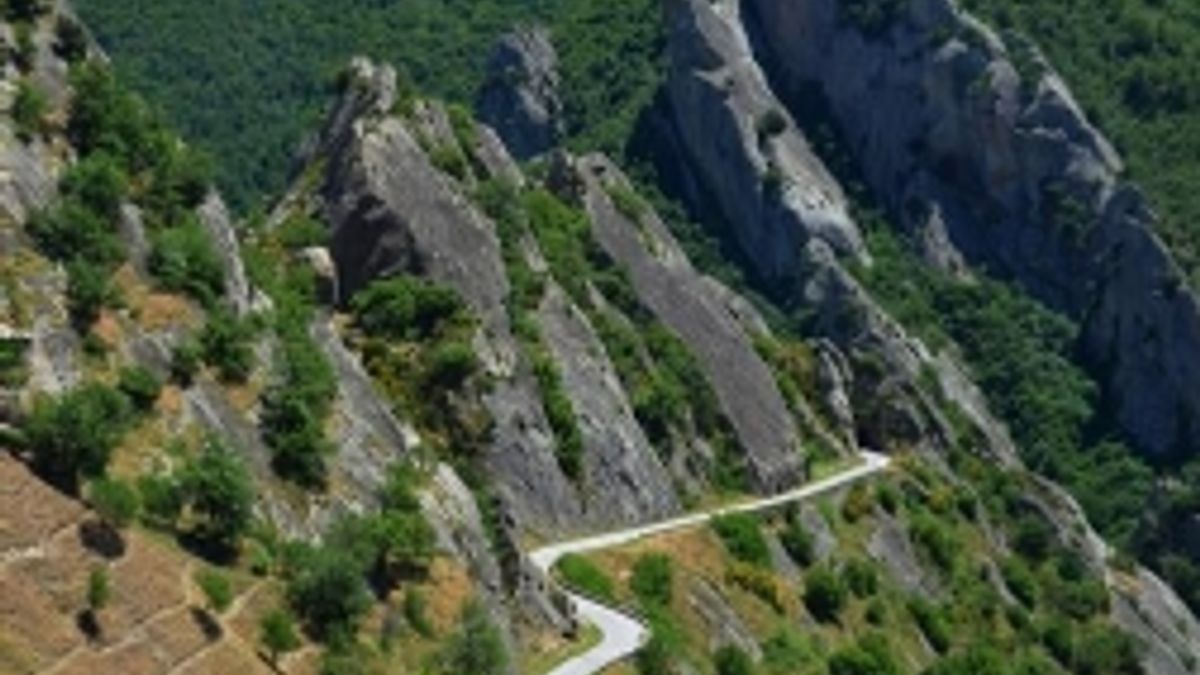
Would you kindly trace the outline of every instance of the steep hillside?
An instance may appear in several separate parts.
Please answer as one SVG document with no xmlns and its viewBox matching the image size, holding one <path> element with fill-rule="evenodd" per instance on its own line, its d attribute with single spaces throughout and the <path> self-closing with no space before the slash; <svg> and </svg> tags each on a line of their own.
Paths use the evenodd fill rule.
<svg viewBox="0 0 1200 675">
<path fill-rule="evenodd" d="M 338 65 L 321 120 L 272 129 L 296 159 L 269 208 L 242 219 L 226 208 L 205 161 L 113 73 L 83 27 L 58 5 L 8 1 L 0 126 L 0 587 L 0 670 L 26 673 L 71 671 L 493 674 L 544 673 L 601 639 L 562 594 L 563 585 L 642 617 L 652 636 L 634 658 L 609 673 L 1054 673 L 1187 675 L 1200 659 L 1200 624 L 1175 591 L 1126 553 L 1133 549 L 1180 582 L 1194 574 L 1171 530 L 1197 511 L 1188 485 L 1159 479 L 1135 457 L 1190 450 L 1194 299 L 1187 285 L 1161 286 L 1174 266 L 1139 195 L 1116 170 L 1120 160 L 1047 65 L 1026 82 L 1002 41 L 946 0 L 870 5 L 844 0 L 679 0 L 614 7 L 437 3 L 464 13 L 438 49 L 457 50 L 515 17 L 546 16 L 555 30 L 519 25 L 495 48 L 421 61 L 480 111 L 426 97 L 391 66 L 361 56 Z M 528 558 L 531 549 L 571 537 L 611 532 L 792 489 L 852 466 L 862 448 L 891 455 L 894 469 L 825 499 L 562 560 L 547 579 Z M 273 9 L 338 31 L 421 15 L 434 5 L 371 3 L 335 18 L 328 3 L 307 16 L 294 4 Z M 744 269 L 742 275 L 715 272 L 704 226 Z M 238 136 L 221 133 L 217 164 L 233 167 Z M 636 134 L 636 162 L 601 151 Z M 619 44 L 637 44 L 629 69 L 609 71 Z M 171 3 L 142 8 L 167 28 Z M 252 122 L 264 129 L 292 102 Z M 248 165 L 266 161 L 252 142 Z"/>
</svg>

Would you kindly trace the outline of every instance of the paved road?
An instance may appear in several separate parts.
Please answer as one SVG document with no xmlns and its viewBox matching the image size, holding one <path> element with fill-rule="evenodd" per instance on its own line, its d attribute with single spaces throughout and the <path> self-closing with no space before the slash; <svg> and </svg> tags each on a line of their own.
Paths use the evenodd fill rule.
<svg viewBox="0 0 1200 675">
<path fill-rule="evenodd" d="M 884 470 L 891 463 L 888 457 L 872 452 L 862 452 L 863 463 L 845 471 L 780 495 L 689 515 L 653 524 L 631 528 L 544 547 L 531 553 L 531 560 L 538 569 L 548 574 L 557 561 L 569 554 L 582 554 L 620 546 L 648 537 L 701 526 L 718 517 L 731 514 L 757 512 L 808 499 L 845 486 Z M 548 675 L 591 675 L 636 652 L 649 636 L 647 628 L 633 618 L 577 595 L 568 593 L 580 619 L 596 626 L 602 634 L 602 640 L 596 647 L 558 666 Z"/>
</svg>

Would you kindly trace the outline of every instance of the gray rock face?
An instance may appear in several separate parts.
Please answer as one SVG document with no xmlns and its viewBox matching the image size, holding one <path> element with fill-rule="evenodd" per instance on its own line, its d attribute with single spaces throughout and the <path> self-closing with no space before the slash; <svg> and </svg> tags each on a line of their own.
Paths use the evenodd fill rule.
<svg viewBox="0 0 1200 675">
<path fill-rule="evenodd" d="M 521 27 L 501 38 L 491 54 L 488 65 L 488 77 L 479 94 L 476 108 L 481 120 L 496 131 L 513 156 L 522 161 L 542 154 L 554 147 L 563 133 L 562 106 L 559 95 L 558 57 L 547 31 L 540 27 Z"/>
<path fill-rule="evenodd" d="M 794 484 L 802 475 L 800 440 L 792 417 L 770 371 L 755 350 L 751 337 L 717 294 L 709 293 L 710 283 L 696 272 L 658 217 L 648 211 L 636 223 L 618 209 L 608 194 L 609 185 L 627 185 L 616 167 L 603 158 L 592 156 L 579 161 L 585 188 L 584 202 L 593 222 L 595 236 L 603 248 L 630 273 L 632 283 L 642 302 L 688 346 L 705 372 L 746 453 L 749 472 L 759 490 L 780 491 Z"/>
<path fill-rule="evenodd" d="M 586 316 L 571 304 L 562 290 L 553 285 L 539 312 L 542 334 L 560 369 L 564 389 L 574 408 L 584 441 L 586 486 L 585 507 L 591 515 L 590 520 L 607 524 L 634 523 L 663 518 L 681 510 L 671 479 L 633 415 L 632 407 L 613 367 Z"/>
<path fill-rule="evenodd" d="M 797 251 L 812 238 L 829 244 L 838 254 L 867 260 L 860 233 L 850 218 L 842 190 L 808 146 L 783 104 L 776 98 L 752 55 L 750 44 L 740 22 L 738 3 L 727 0 L 670 0 L 668 6 L 670 74 L 667 87 L 672 128 L 694 177 L 697 200 L 713 205 L 731 227 L 736 240 L 759 274 L 768 280 L 788 276 L 795 271 Z"/>
<path fill-rule="evenodd" d="M 321 211 L 333 229 L 330 249 L 338 271 L 338 289 L 344 301 L 374 279 L 400 273 L 423 275 L 456 290 L 483 324 L 475 346 L 495 384 L 483 399 L 494 421 L 489 461 L 501 494 L 523 526 L 553 530 L 566 528 L 582 519 L 579 499 L 556 465 L 551 437 L 532 378 L 522 363 L 510 329 L 505 304 L 509 288 L 493 224 L 482 215 L 451 179 L 436 169 L 404 121 L 387 115 L 395 75 L 359 60 L 352 69 L 351 83 L 317 145 L 326 164 L 320 187 Z"/>
<path fill-rule="evenodd" d="M 1198 442 L 1194 420 L 1200 415 L 1200 305 L 1153 229 L 1156 220 L 1139 194 L 1120 180 L 1121 162 L 1106 139 L 1090 125 L 1062 81 L 1031 47 L 1014 40 L 1008 45 L 948 0 L 918 0 L 908 3 L 881 35 L 866 36 L 843 16 L 840 0 L 751 0 L 747 4 L 769 68 L 787 100 L 810 94 L 815 83 L 876 193 L 915 231 L 934 214 L 944 227 L 945 240 L 933 249 L 950 255 L 940 263 L 953 265 L 953 251 L 1017 281 L 1041 300 L 1081 321 L 1083 349 L 1116 404 L 1118 420 L 1145 452 L 1158 455 L 1174 451 L 1195 453 Z M 1013 63 L 1035 64 L 1020 73 Z"/>
<path fill-rule="evenodd" d="M 225 280 L 226 298 L 230 305 L 239 315 L 244 316 L 251 311 L 253 298 L 240 253 L 240 246 L 227 209 L 221 197 L 215 193 L 211 193 L 196 211 L 225 270 Z"/>
</svg>

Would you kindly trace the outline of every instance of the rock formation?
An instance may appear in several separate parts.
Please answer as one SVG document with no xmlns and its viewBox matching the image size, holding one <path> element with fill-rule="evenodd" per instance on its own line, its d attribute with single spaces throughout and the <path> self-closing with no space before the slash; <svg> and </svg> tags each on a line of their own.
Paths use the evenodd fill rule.
<svg viewBox="0 0 1200 675">
<path fill-rule="evenodd" d="M 563 132 L 562 104 L 559 94 L 560 76 L 558 70 L 558 57 L 547 30 L 540 27 L 521 27 L 502 37 L 494 48 L 488 62 L 487 79 L 479 94 L 476 106 L 481 121 L 496 131 L 514 158 L 524 161 L 545 153 L 556 145 Z"/>
</svg>

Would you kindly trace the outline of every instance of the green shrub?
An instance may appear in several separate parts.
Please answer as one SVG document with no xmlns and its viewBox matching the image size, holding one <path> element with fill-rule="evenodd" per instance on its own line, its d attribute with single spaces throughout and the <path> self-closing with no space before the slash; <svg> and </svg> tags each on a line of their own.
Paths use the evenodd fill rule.
<svg viewBox="0 0 1200 675">
<path fill-rule="evenodd" d="M 732 514 L 715 518 L 711 524 L 729 552 L 736 560 L 755 565 L 766 567 L 770 565 L 771 559 L 769 549 L 761 531 L 759 523 L 755 517 L 744 514 Z"/>
<path fill-rule="evenodd" d="M 213 306 L 225 290 L 225 268 L 214 248 L 207 232 L 195 219 L 188 219 L 184 224 L 163 230 L 154 236 L 148 262 L 148 269 L 166 289 L 187 294 L 206 306 Z"/>
<path fill-rule="evenodd" d="M 404 616 L 408 624 L 416 633 L 428 639 L 434 637 L 434 629 L 428 617 L 427 608 L 427 601 L 423 593 L 416 589 L 410 587 L 405 593 L 403 600 L 403 608 Z"/>
<path fill-rule="evenodd" d="M 288 598 L 292 607 L 314 636 L 326 642 L 352 638 L 356 632 L 360 621 L 370 607 L 371 599 L 359 566 L 344 552 L 327 548 L 311 549 L 297 561 L 288 585 Z"/>
<path fill-rule="evenodd" d="M 939 653 L 945 653 L 951 646 L 951 633 L 942 609 L 920 598 L 912 598 L 908 604 L 908 608 L 928 642 Z"/>
<path fill-rule="evenodd" d="M 113 305 L 116 299 L 116 292 L 111 284 L 108 272 L 102 267 L 78 259 L 67 266 L 68 281 L 67 290 L 68 311 L 73 324 L 82 332 L 95 323 L 103 309 Z"/>
<path fill-rule="evenodd" d="M 779 535 L 780 540 L 785 550 L 795 563 L 803 567 L 807 567 L 814 563 L 816 555 L 813 539 L 798 516 L 790 517 L 786 525 Z"/>
<path fill-rule="evenodd" d="M 23 77 L 18 83 L 17 90 L 12 105 L 12 115 L 19 138 L 30 140 L 44 133 L 46 125 L 45 119 L 48 112 L 49 102 L 44 92 L 34 84 Z"/>
<path fill-rule="evenodd" d="M 858 597 L 863 598 L 873 595 L 877 592 L 879 585 L 878 575 L 875 565 L 869 561 L 861 558 L 852 558 L 844 564 L 842 572 L 846 585 L 850 592 Z"/>
<path fill-rule="evenodd" d="M 28 446 L 32 452 L 35 467 L 43 477 L 66 491 L 74 493 L 80 476 L 93 477 L 103 475 L 112 451 L 128 427 L 132 417 L 129 401 L 115 390 L 99 383 L 90 383 L 68 392 L 57 399 L 43 398 L 37 400 L 23 427 Z"/>
<path fill-rule="evenodd" d="M 89 487 L 88 501 L 91 506 L 105 521 L 118 528 L 126 528 L 137 519 L 141 508 L 141 499 L 139 493 L 127 483 L 117 479 L 101 478 L 92 482 Z"/>
<path fill-rule="evenodd" d="M 570 587 L 582 593 L 599 601 L 612 602 L 615 596 L 615 588 L 611 578 L 591 561 L 583 556 L 571 554 L 563 557 L 558 563 L 556 568 L 563 581 Z"/>
<path fill-rule="evenodd" d="M 425 376 L 430 385 L 445 389 L 456 389 L 462 386 L 479 368 L 478 358 L 473 348 L 469 343 L 458 341 L 449 341 L 437 346 L 432 355 Z"/>
<path fill-rule="evenodd" d="M 834 572 L 822 567 L 813 570 L 805 577 L 804 602 L 810 613 L 819 621 L 825 623 L 833 623 L 838 621 L 838 617 L 847 600 L 847 590 L 841 579 Z"/>
<path fill-rule="evenodd" d="M 173 381 L 182 386 L 189 386 L 200 368 L 204 360 L 204 348 L 198 340 L 189 336 L 181 341 L 173 350 L 170 368 Z"/>
<path fill-rule="evenodd" d="M 328 244 L 330 236 L 329 229 L 320 222 L 302 215 L 292 215 L 286 219 L 278 226 L 277 235 L 280 243 L 288 249 L 302 249 L 312 247 L 322 247 Z"/>
<path fill-rule="evenodd" d="M 300 647 L 301 642 L 291 615 L 285 611 L 277 609 L 264 615 L 259 624 L 259 640 L 267 652 L 268 658 L 273 667 L 277 667 L 281 656 Z"/>
<path fill-rule="evenodd" d="M 110 602 L 112 593 L 109 575 L 106 567 L 95 567 L 89 575 L 87 589 L 87 606 L 94 613 L 104 609 Z"/>
<path fill-rule="evenodd" d="M 253 484 L 243 463 L 215 439 L 208 439 L 198 457 L 189 462 L 182 472 L 179 487 L 183 503 L 187 505 L 195 523 L 193 534 L 203 541 L 224 551 L 234 551 L 251 524 L 253 502 L 255 495 Z"/>
<path fill-rule="evenodd" d="M 367 333 L 375 336 L 414 341 L 427 339 L 441 332 L 453 321 L 460 318 L 465 309 L 464 304 L 454 291 L 411 277 L 399 277 L 392 279 L 378 281 L 356 295 L 351 302 L 356 324 Z"/>
<path fill-rule="evenodd" d="M 635 562 L 629 584 L 635 596 L 645 605 L 669 606 L 672 598 L 673 572 L 673 565 L 670 557 L 663 554 L 644 554 Z"/>
<path fill-rule="evenodd" d="M 453 636 L 440 658 L 440 672 L 446 675 L 456 675 L 462 673 L 470 673 L 474 675 L 503 675 L 509 672 L 508 667 L 509 659 L 502 636 L 483 606 L 478 603 L 471 603 L 463 611 L 458 632 Z"/>
<path fill-rule="evenodd" d="M 837 650 L 828 660 L 828 675 L 901 675 L 905 672 L 897 658 L 888 646 L 887 641 L 879 634 L 871 634 L 854 644 Z"/>
<path fill-rule="evenodd" d="M 221 379 L 228 382 L 246 382 L 253 368 L 254 356 L 251 346 L 253 335 L 253 329 L 251 325 L 235 316 L 227 309 L 220 307 L 209 313 L 199 339 L 204 361 L 216 368 Z"/>
<path fill-rule="evenodd" d="M 232 605 L 233 595 L 233 589 L 227 577 L 222 574 L 210 569 L 206 569 L 196 574 L 196 582 L 206 598 L 208 609 L 212 612 L 218 614 L 225 612 Z"/>
<path fill-rule="evenodd" d="M 736 561 L 727 568 L 725 575 L 726 582 L 743 590 L 753 595 L 767 604 L 778 613 L 784 613 L 785 607 L 780 592 L 780 588 L 776 578 L 772 572 L 759 566 L 740 561 Z"/>
<path fill-rule="evenodd" d="M 52 259 L 65 262 L 81 260 L 93 265 L 107 269 L 115 265 L 123 256 L 121 244 L 112 223 L 76 199 L 65 199 L 56 205 L 33 215 L 25 227 L 39 249 Z"/>
<path fill-rule="evenodd" d="M 713 654 L 713 661 L 717 675 L 753 675 L 755 670 L 753 662 L 749 656 L 737 646 L 727 645 L 720 648 Z"/>
<path fill-rule="evenodd" d="M 162 384 L 158 377 L 150 370 L 142 366 L 130 366 L 122 369 L 119 374 L 117 389 L 130 400 L 135 408 L 140 411 L 148 411 L 152 409 L 157 401 L 161 390 Z"/>
</svg>

